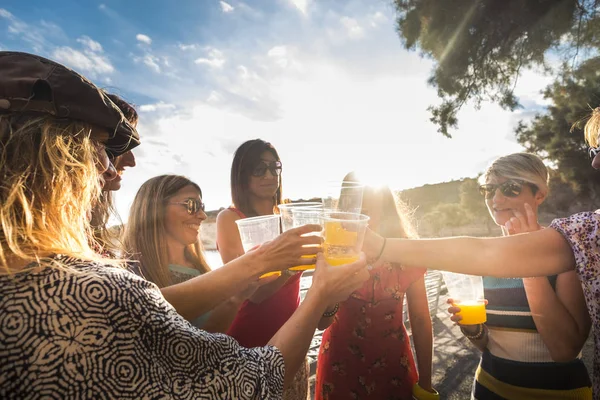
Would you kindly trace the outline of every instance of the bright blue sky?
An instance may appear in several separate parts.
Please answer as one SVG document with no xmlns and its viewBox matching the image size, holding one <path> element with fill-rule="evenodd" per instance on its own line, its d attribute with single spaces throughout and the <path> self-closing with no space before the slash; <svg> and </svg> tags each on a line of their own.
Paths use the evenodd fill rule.
<svg viewBox="0 0 600 400">
<path fill-rule="evenodd" d="M 319 196 L 328 180 L 339 180 L 349 171 L 356 168 L 373 181 L 389 183 L 394 188 L 406 188 L 476 175 L 495 157 L 522 149 L 514 140 L 513 129 L 517 122 L 545 104 L 539 93 L 551 79 L 528 71 L 516 89 L 527 108 L 511 114 L 489 104 L 477 111 L 468 106 L 459 114 L 460 126 L 451 139 L 444 138 L 429 121 L 427 106 L 438 101 L 434 90 L 425 83 L 433 64 L 403 49 L 394 27 L 395 13 L 388 1 L 329 0 L 215 1 L 79 1 L 5 0 L 0 7 L 0 49 L 34 52 L 63 63 L 89 77 L 100 86 L 117 93 L 137 106 L 141 119 L 139 129 L 144 144 L 135 151 L 139 165 L 124 175 L 123 188 L 116 196 L 119 210 L 125 219 L 128 207 L 139 186 L 148 178 L 163 173 L 185 174 L 201 185 L 207 206 L 212 209 L 230 204 L 229 172 L 234 150 L 246 139 L 260 137 L 273 143 L 283 159 L 285 196 L 292 198 Z"/>
</svg>

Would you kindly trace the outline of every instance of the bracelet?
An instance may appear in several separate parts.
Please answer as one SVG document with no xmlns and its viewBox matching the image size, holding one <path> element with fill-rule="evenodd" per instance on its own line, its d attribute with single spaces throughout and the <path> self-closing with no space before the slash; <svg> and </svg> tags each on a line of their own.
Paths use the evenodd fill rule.
<svg viewBox="0 0 600 400">
<path fill-rule="evenodd" d="M 434 389 L 434 392 L 429 392 L 425 390 L 418 385 L 418 383 L 415 383 L 412 390 L 413 397 L 412 398 L 416 400 L 438 400 L 440 397 L 438 392 Z"/>
<path fill-rule="evenodd" d="M 388 238 L 384 237 L 384 241 L 380 251 L 378 255 L 370 264 L 372 265 L 376 263 L 381 257 L 384 251 L 386 245 L 387 239 Z"/>
<path fill-rule="evenodd" d="M 478 329 L 476 333 L 475 334 L 471 334 L 465 331 L 465 330 L 462 326 L 460 327 L 461 331 L 465 337 L 471 340 L 478 340 L 482 339 L 485 333 L 484 325 L 482 324 L 478 324 Z"/>
<path fill-rule="evenodd" d="M 334 306 L 333 310 L 328 312 L 326 310 L 322 315 L 323 317 L 330 318 L 332 317 L 338 312 L 339 308 L 339 303 L 336 303 Z"/>
</svg>

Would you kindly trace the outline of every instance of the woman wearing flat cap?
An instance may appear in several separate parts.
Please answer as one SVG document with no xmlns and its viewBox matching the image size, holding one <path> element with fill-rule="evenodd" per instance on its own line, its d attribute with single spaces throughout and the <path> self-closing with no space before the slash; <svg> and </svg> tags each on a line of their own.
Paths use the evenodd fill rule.
<svg viewBox="0 0 600 400">
<path fill-rule="evenodd" d="M 107 150 L 117 156 L 140 144 L 137 133 L 103 91 L 70 69 L 36 55 L 0 51 L 0 398 L 180 398 L 275 399 L 281 397 L 283 386 L 289 382 L 304 358 L 318 320 L 329 303 L 343 300 L 368 277 L 365 259 L 347 266 L 331 268 L 319 257 L 313 283 L 303 304 L 265 347 L 249 349 L 242 347 L 230 337 L 198 330 L 181 317 L 165 299 L 157 287 L 123 268 L 119 260 L 105 259 L 94 251 L 94 241 L 89 222 L 89 213 L 100 193 L 103 183 L 116 175 L 107 158 Z M 215 271 L 202 276 L 205 290 L 212 296 L 226 299 L 238 291 L 240 286 L 285 264 L 291 266 L 301 263 L 301 256 L 310 252 L 301 246 L 315 242 L 313 238 L 300 236 L 318 228 L 307 226 L 289 231 Z"/>
</svg>

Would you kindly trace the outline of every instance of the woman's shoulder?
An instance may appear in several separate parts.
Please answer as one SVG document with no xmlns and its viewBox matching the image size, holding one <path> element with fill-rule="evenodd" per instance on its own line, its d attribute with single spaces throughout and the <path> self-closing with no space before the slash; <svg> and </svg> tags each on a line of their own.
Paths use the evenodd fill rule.
<svg viewBox="0 0 600 400">
<path fill-rule="evenodd" d="M 242 212 L 237 209 L 233 207 L 229 207 L 229 208 L 224 209 L 218 213 L 216 220 L 217 224 L 228 223 L 232 223 L 237 220 L 244 218 Z"/>
<path fill-rule="evenodd" d="M 596 229 L 600 227 L 600 209 L 595 211 L 581 212 L 564 218 L 560 218 L 554 219 L 550 225 L 551 228 L 575 229 L 583 227 L 592 228 Z"/>
</svg>

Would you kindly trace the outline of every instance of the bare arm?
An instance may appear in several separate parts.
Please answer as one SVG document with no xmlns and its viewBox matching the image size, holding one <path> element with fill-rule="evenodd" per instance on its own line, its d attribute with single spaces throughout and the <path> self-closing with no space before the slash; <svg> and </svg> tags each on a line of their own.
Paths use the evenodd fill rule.
<svg viewBox="0 0 600 400">
<path fill-rule="evenodd" d="M 280 349 L 285 362 L 285 381 L 284 386 L 289 386 L 293 379 L 298 369 L 304 361 L 318 322 L 330 301 L 338 302 L 345 299 L 365 281 L 370 277 L 366 265 L 366 259 L 363 254 L 359 262 L 335 267 L 328 266 L 321 254 L 313 278 L 313 283 L 304 300 L 290 318 L 279 330 L 268 343 Z"/>
<path fill-rule="evenodd" d="M 232 297 L 219 305 L 211 311 L 209 317 L 201 328 L 207 332 L 216 333 L 226 333 L 234 319 L 242 303 L 243 302 L 237 301 L 237 297 Z"/>
<path fill-rule="evenodd" d="M 320 238 L 316 236 L 301 236 L 322 229 L 317 225 L 307 225 L 302 227 L 292 229 L 280 235 L 272 241 L 263 244 L 256 249 L 231 261 L 219 268 L 184 282 L 161 289 L 162 294 L 168 302 L 172 304 L 179 314 L 188 320 L 192 320 L 209 311 L 240 292 L 240 288 L 247 288 L 249 284 L 257 281 L 260 275 L 273 271 L 282 266 L 286 268 L 296 265 L 309 265 L 314 263 L 314 259 L 301 257 L 315 252 L 306 246 L 320 244 Z"/>
<path fill-rule="evenodd" d="M 230 210 L 223 210 L 217 217 L 217 239 L 218 247 L 223 263 L 227 263 L 239 257 L 244 254 L 242 243 L 239 235 L 239 231 L 235 222 L 241 218 L 236 213 Z M 276 292 L 285 284 L 290 277 L 288 274 L 283 274 L 278 278 L 271 282 L 260 287 L 249 299 L 254 303 L 260 303 L 272 296 Z"/>
<path fill-rule="evenodd" d="M 387 261 L 399 263 L 406 267 L 421 267 L 467 274 L 500 277 L 545 276 L 562 273 L 574 269 L 575 261 L 571 248 L 561 234 L 553 229 L 545 229 L 535 232 L 497 238 L 478 238 L 464 237 L 433 239 L 387 239 L 381 258 Z M 369 230 L 363 248 L 369 257 L 376 257 L 383 245 L 383 239 Z"/>
<path fill-rule="evenodd" d="M 525 278 L 523 281 L 529 304 L 536 327 L 549 350 L 552 358 L 556 362 L 567 362 L 573 360 L 581 350 L 589 334 L 591 323 L 580 282 L 575 270 L 558 275 L 556 283 L 556 291 L 554 291 L 550 283 L 546 277 L 532 278 Z"/>
<path fill-rule="evenodd" d="M 424 277 L 410 284 L 407 293 L 407 299 L 410 323 L 411 327 L 418 367 L 418 382 L 420 387 L 428 391 L 433 391 L 431 383 L 432 367 L 433 337 L 432 326 L 424 278 Z"/>
<path fill-rule="evenodd" d="M 256 280 L 264 268 L 260 265 L 261 259 L 259 254 L 252 252 L 219 268 L 184 282 L 160 289 L 163 295 L 167 301 L 173 305 L 179 314 L 189 321 L 194 319 L 210 311 L 238 293 L 241 287 L 247 287 L 252 281 Z"/>
</svg>

